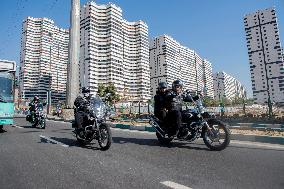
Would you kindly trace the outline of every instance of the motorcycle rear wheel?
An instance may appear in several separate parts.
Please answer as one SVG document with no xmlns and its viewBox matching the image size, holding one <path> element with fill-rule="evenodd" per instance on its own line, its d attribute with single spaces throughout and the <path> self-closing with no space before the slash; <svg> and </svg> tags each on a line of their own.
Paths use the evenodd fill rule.
<svg viewBox="0 0 284 189">
<path fill-rule="evenodd" d="M 230 141 L 230 131 L 226 124 L 219 120 L 215 119 L 211 119 L 207 121 L 212 132 L 210 132 L 206 129 L 203 130 L 202 134 L 203 140 L 206 146 L 210 149 L 216 151 L 220 151 L 224 149 L 229 145 Z M 223 137 L 222 140 L 223 141 L 220 141 L 221 137 Z M 222 131 L 223 133 L 220 132 Z M 215 144 L 216 143 L 218 144 Z"/>
<path fill-rule="evenodd" d="M 98 139 L 99 146 L 100 146 L 102 151 L 108 150 L 110 148 L 112 141 L 112 136 L 110 128 L 110 124 L 104 123 L 103 123 L 99 126 L 100 134 L 100 135 Z"/>
</svg>

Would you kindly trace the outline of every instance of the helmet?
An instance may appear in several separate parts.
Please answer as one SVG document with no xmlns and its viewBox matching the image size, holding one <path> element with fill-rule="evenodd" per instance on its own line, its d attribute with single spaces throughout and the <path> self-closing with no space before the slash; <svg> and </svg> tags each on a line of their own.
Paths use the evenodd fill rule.
<svg viewBox="0 0 284 189">
<path fill-rule="evenodd" d="M 34 99 L 32 100 L 37 101 L 39 100 L 39 97 L 38 96 L 34 96 Z"/>
<path fill-rule="evenodd" d="M 166 87 L 168 87 L 166 82 L 160 82 L 158 85 L 158 89 L 168 88 Z"/>
<path fill-rule="evenodd" d="M 90 89 L 85 87 L 84 87 L 81 89 L 83 94 L 86 93 L 90 93 Z"/>
<path fill-rule="evenodd" d="M 183 82 L 180 80 L 175 80 L 172 84 L 172 88 L 175 88 L 177 86 L 183 87 Z"/>
</svg>

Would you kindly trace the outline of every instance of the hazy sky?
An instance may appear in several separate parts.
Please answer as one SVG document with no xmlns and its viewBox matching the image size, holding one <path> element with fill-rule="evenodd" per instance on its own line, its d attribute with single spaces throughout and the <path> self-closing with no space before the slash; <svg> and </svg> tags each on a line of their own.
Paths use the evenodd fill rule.
<svg viewBox="0 0 284 189">
<path fill-rule="evenodd" d="M 284 28 L 284 0 L 112 0 L 97 0 L 96 3 L 101 4 L 112 2 L 122 8 L 124 18 L 129 21 L 142 20 L 146 22 L 149 28 L 149 37 L 152 38 L 159 35 L 166 34 L 170 35 L 184 46 L 194 50 L 202 57 L 207 59 L 213 64 L 213 72 L 220 71 L 224 71 L 238 79 L 247 89 L 249 96 L 252 96 L 251 82 L 250 77 L 248 58 L 243 22 L 243 18 L 245 14 L 257 11 L 259 9 L 263 9 L 275 6 L 280 34 L 281 43 L 283 48 Z M 38 17 L 45 17 L 50 18 L 54 21 L 56 25 L 62 28 L 69 28 L 70 6 L 72 0 L 6 0 L 1 2 L 0 11 L 1 20 L 0 35 L 0 59 L 19 61 L 21 34 L 21 26 L 22 22 L 27 16 Z M 81 6 L 88 1 L 86 0 L 81 0 Z"/>
</svg>

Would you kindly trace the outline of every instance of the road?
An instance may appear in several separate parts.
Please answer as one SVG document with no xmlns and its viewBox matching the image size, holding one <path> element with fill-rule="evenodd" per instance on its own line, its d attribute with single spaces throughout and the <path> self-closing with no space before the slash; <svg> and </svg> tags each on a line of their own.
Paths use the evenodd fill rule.
<svg viewBox="0 0 284 189">
<path fill-rule="evenodd" d="M 208 188 L 212 189 L 245 188 L 263 188 L 284 189 L 284 145 L 269 145 L 239 141 L 233 141 L 228 148 L 220 152 L 209 151 L 203 143 L 199 141 L 190 144 L 176 141 L 170 146 L 160 146 L 153 133 L 116 129 L 112 129 L 113 143 L 109 151 L 100 151 L 97 143 L 83 147 L 78 146 L 75 139 L 72 135 L 71 125 L 63 122 L 48 121 L 46 130 L 33 128 L 22 118 L 15 119 L 16 126 L 5 126 L 4 128 L 7 132 L 0 134 L 0 188 L 25 188 L 29 189 L 36 188 L 117 188 L 129 189 L 138 188 L 154 188 L 201 189 Z"/>
</svg>

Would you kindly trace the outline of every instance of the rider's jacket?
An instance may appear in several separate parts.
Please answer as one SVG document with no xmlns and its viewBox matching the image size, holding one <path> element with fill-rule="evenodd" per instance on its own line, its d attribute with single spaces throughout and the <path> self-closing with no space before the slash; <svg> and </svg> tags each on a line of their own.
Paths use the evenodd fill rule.
<svg viewBox="0 0 284 189">
<path fill-rule="evenodd" d="M 28 109 L 31 111 L 35 111 L 36 107 L 36 105 L 37 107 L 39 103 L 40 104 L 39 100 L 38 102 L 35 102 L 33 99 L 29 104 L 30 108 Z"/>
<path fill-rule="evenodd" d="M 166 110 L 167 109 L 169 111 L 181 111 L 182 109 L 182 102 L 192 102 L 192 101 L 189 95 L 181 94 L 183 93 L 178 94 L 174 91 L 172 90 L 168 90 L 165 95 Z M 193 97 L 193 100 L 196 100 L 197 98 L 198 97 Z"/>
<path fill-rule="evenodd" d="M 86 111 L 88 109 L 89 103 L 89 99 L 80 94 L 75 100 L 74 103 L 75 108 L 76 106 L 77 111 Z"/>
<path fill-rule="evenodd" d="M 165 97 L 166 93 L 162 93 L 158 91 L 157 91 L 155 96 L 154 97 L 154 113 L 157 114 L 159 113 L 157 112 L 163 111 L 164 111 L 164 110 L 166 107 L 166 101 Z"/>
</svg>

